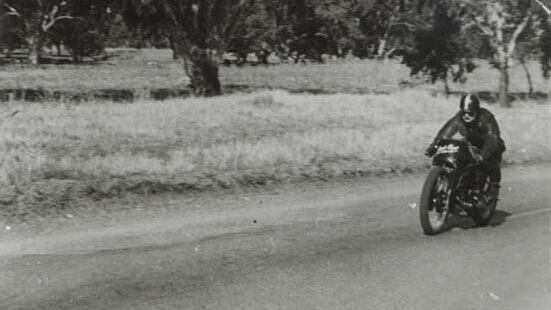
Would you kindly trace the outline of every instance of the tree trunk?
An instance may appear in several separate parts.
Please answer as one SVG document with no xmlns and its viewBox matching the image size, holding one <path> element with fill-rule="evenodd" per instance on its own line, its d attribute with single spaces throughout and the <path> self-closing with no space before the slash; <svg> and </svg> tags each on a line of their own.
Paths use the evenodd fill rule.
<svg viewBox="0 0 551 310">
<path fill-rule="evenodd" d="M 530 72 L 528 68 L 524 59 L 521 59 L 520 62 L 522 66 L 526 76 L 529 87 L 529 91 L 528 89 L 529 94 L 533 94 L 533 84 Z"/>
<path fill-rule="evenodd" d="M 190 80 L 190 86 L 195 95 L 204 96 L 215 96 L 221 94 L 221 84 L 219 78 L 219 58 L 213 53 L 192 43 L 186 37 L 185 33 L 176 27 L 169 30 L 173 40 L 174 50 L 182 60 L 185 73 Z"/>
<path fill-rule="evenodd" d="M 263 49 L 258 53 L 257 52 L 257 57 L 259 60 L 259 62 L 265 65 L 269 65 L 268 58 L 270 54 L 269 50 Z"/>
<path fill-rule="evenodd" d="M 31 64 L 36 65 L 40 64 L 41 63 L 42 55 L 43 41 L 42 36 L 43 35 L 39 34 L 34 37 L 30 38 L 29 43 L 29 60 Z"/>
<path fill-rule="evenodd" d="M 187 67 L 186 71 L 190 79 L 190 83 L 194 94 L 202 96 L 216 96 L 221 94 L 221 86 L 219 78 L 218 59 L 206 50 L 198 47 L 192 47 L 188 55 L 186 55 L 188 61 L 185 61 L 184 66 Z"/>
<path fill-rule="evenodd" d="M 389 19 L 388 24 L 386 27 L 383 37 L 379 39 L 379 45 L 377 51 L 377 57 L 380 59 L 385 59 L 387 55 L 386 52 L 387 45 L 389 40 L 391 28 L 394 26 L 394 22 L 396 18 L 394 15 L 391 15 Z"/>
<path fill-rule="evenodd" d="M 377 58 L 382 59 L 385 57 L 384 52 L 385 54 L 387 39 L 386 41 L 386 36 L 385 34 L 385 38 L 379 40 L 379 44 L 377 50 Z"/>
<path fill-rule="evenodd" d="M 247 62 L 248 56 L 248 52 L 246 51 L 244 52 L 242 52 L 238 53 L 238 58 L 236 62 L 237 65 L 240 66 L 245 65 Z"/>
<path fill-rule="evenodd" d="M 177 60 L 178 58 L 178 54 L 176 50 L 176 47 L 174 43 L 174 38 L 173 40 L 172 36 L 168 35 L 169 45 L 172 51 L 172 58 L 173 60 Z"/>
<path fill-rule="evenodd" d="M 444 81 L 445 91 L 446 97 L 450 97 L 448 96 L 452 93 L 451 92 L 449 85 L 448 77 L 445 77 L 443 81 Z"/>
<path fill-rule="evenodd" d="M 507 62 L 500 64 L 499 71 L 500 71 L 499 92 L 499 101 L 501 106 L 504 107 L 511 107 L 511 102 L 510 102 L 508 97 L 509 85 L 509 67 L 507 63 Z"/>
</svg>

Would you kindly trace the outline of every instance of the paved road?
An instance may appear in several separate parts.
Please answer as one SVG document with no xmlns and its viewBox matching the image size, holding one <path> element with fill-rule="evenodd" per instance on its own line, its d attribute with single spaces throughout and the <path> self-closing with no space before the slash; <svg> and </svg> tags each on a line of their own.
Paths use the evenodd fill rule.
<svg viewBox="0 0 551 310">
<path fill-rule="evenodd" d="M 382 181 L 378 184 L 342 183 L 229 199 L 218 199 L 202 202 L 200 206 L 177 208 L 160 216 L 131 215 L 126 221 L 97 227 L 84 221 L 76 227 L 59 229 L 35 238 L 12 237 L 0 240 L 0 309 L 264 309 L 542 309 L 551 309 L 551 166 L 505 169 L 502 198 L 493 227 L 475 228 L 469 220 L 457 220 L 450 231 L 435 237 L 422 236 L 415 205 L 424 176 Z"/>
</svg>

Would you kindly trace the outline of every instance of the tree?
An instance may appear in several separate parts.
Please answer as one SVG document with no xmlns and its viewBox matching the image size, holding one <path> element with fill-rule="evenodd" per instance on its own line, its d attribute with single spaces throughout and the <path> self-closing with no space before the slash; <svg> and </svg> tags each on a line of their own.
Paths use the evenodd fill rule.
<svg viewBox="0 0 551 310">
<path fill-rule="evenodd" d="M 542 33 L 540 37 L 540 49 L 541 53 L 540 62 L 542 66 L 542 71 L 544 78 L 549 79 L 551 76 L 551 13 L 550 17 L 542 19 Z"/>
<path fill-rule="evenodd" d="M 55 24 L 46 35 L 48 40 L 60 44 L 62 43 L 70 52 L 75 62 L 80 62 L 84 56 L 93 57 L 103 52 L 110 32 L 111 25 L 113 25 L 116 18 L 116 11 L 120 10 L 119 3 L 107 0 L 74 0 L 66 3 L 67 10 L 74 17 Z"/>
<path fill-rule="evenodd" d="M 462 34 L 461 20 L 458 15 L 451 10 L 449 4 L 445 1 L 438 1 L 433 8 L 432 25 L 428 28 L 421 28 L 416 31 L 413 47 L 406 50 L 402 61 L 411 69 L 411 74 L 414 75 L 422 72 L 430 77 L 432 84 L 438 80 L 442 80 L 445 85 L 446 94 L 450 93 L 448 81 L 450 75 L 455 82 L 464 80 L 465 74 L 474 70 L 475 66 L 472 60 L 472 55 L 467 41 Z"/>
<path fill-rule="evenodd" d="M 7 55 L 9 56 L 11 51 L 17 48 L 22 48 L 25 44 L 25 37 L 23 32 L 21 23 L 20 19 L 14 16 L 10 15 L 5 15 L 0 18 L 0 49 L 7 49 Z"/>
<path fill-rule="evenodd" d="M 286 50 L 286 54 L 294 55 L 296 61 L 304 57 L 319 62 L 323 62 L 322 53 L 329 53 L 336 54 L 337 50 L 335 42 L 328 32 L 327 25 L 323 17 L 319 16 L 320 10 L 316 11 L 321 2 L 316 0 L 303 0 L 293 1 L 288 0 L 279 2 L 277 10 L 277 35 L 276 39 L 281 47 Z"/>
<path fill-rule="evenodd" d="M 21 21 L 25 38 L 30 51 L 30 59 L 33 64 L 38 64 L 41 60 L 45 34 L 54 25 L 58 22 L 65 19 L 73 18 L 65 12 L 66 2 L 62 1 L 49 1 L 27 0 L 0 0 L 0 8 L 2 16 L 11 16 L 17 18 Z"/>
<path fill-rule="evenodd" d="M 58 24 L 51 29 L 47 36 L 48 43 L 52 43 L 58 47 L 58 53 L 60 53 L 60 46 L 63 45 L 70 53 L 73 59 L 73 62 L 82 62 L 84 57 L 96 58 L 94 57 L 104 52 L 105 48 L 106 37 L 99 32 L 93 30 L 87 20 L 76 19 L 71 21 Z"/>
<path fill-rule="evenodd" d="M 418 21 L 422 21 L 422 18 L 415 18 L 421 14 L 422 16 L 423 11 L 415 5 L 415 1 L 397 0 L 372 0 L 359 3 L 358 10 L 360 13 L 360 29 L 368 39 L 368 43 L 372 48 L 373 54 L 380 58 L 385 58 L 398 48 L 404 46 L 407 38 L 412 36 L 417 28 Z M 429 27 L 426 23 L 422 26 Z"/>
<path fill-rule="evenodd" d="M 526 77 L 528 85 L 528 93 L 532 94 L 534 90 L 532 78 L 532 75 L 527 64 L 529 61 L 533 60 L 538 57 L 539 45 L 539 39 L 531 34 L 529 35 L 530 39 L 520 41 L 517 47 L 517 50 L 514 57 L 518 60 L 522 67 Z"/>
<path fill-rule="evenodd" d="M 173 44 L 174 52 L 183 60 L 185 73 L 190 79 L 190 83 L 194 93 L 200 95 L 220 95 L 221 91 L 218 69 L 223 51 L 225 51 L 232 31 L 242 15 L 244 9 L 251 4 L 251 0 L 126 0 L 123 13 L 129 25 L 147 24 L 163 28 L 168 34 Z"/>
<path fill-rule="evenodd" d="M 238 64 L 244 64 L 247 60 L 248 54 L 254 52 L 261 63 L 267 64 L 269 54 L 277 47 L 276 38 L 277 28 L 275 16 L 269 12 L 271 1 L 256 1 L 254 4 L 244 8 L 242 18 L 238 20 L 228 39 L 227 52 L 231 52 L 238 55 Z"/>
<path fill-rule="evenodd" d="M 346 55 L 354 46 L 360 35 L 354 11 L 358 1 L 346 0 L 262 0 L 268 17 L 265 22 L 267 29 L 267 35 L 264 40 L 274 47 L 281 55 L 294 57 L 296 61 L 307 59 L 323 63 L 323 54 L 342 56 Z"/>
<path fill-rule="evenodd" d="M 534 90 L 532 81 L 532 77 L 527 62 L 540 60 L 543 78 L 549 78 L 549 74 L 551 62 L 551 15 L 547 15 L 544 11 L 535 10 L 535 16 L 532 27 L 529 27 L 520 35 L 515 54 L 515 59 L 517 59 L 521 65 L 526 75 L 529 87 L 529 93 L 533 93 Z"/>
<path fill-rule="evenodd" d="M 74 0 L 70 1 L 54 0 L 0 0 L 0 16 L 9 16 L 20 20 L 21 30 L 24 35 L 27 45 L 30 51 L 29 56 L 31 63 L 36 64 L 40 63 L 43 55 L 43 47 L 49 35 L 54 27 L 58 27 L 60 24 L 71 21 L 77 21 L 81 24 L 85 21 L 89 28 L 97 32 L 101 31 L 99 25 L 106 27 L 105 19 L 101 17 L 109 13 L 111 4 L 111 1 L 105 0 Z"/>
<path fill-rule="evenodd" d="M 489 53 L 489 58 L 494 67 L 499 70 L 500 75 L 499 86 L 499 99 L 502 106 L 509 107 L 510 103 L 507 96 L 509 88 L 509 72 L 513 58 L 519 45 L 526 43 L 523 41 L 540 38 L 540 47 L 543 51 L 541 61 L 544 74 L 549 66 L 549 59 L 547 55 L 551 53 L 543 45 L 546 40 L 545 23 L 538 23 L 536 9 L 542 8 L 547 12 L 548 7 L 542 2 L 550 0 L 490 0 L 486 1 L 474 0 L 442 0 L 448 3 L 452 11 L 456 12 L 463 22 L 463 33 L 469 33 L 475 39 L 483 37 L 483 46 L 487 47 L 483 54 Z M 428 3 L 428 6 L 433 6 L 436 1 L 420 1 L 421 5 Z"/>
<path fill-rule="evenodd" d="M 328 43 L 331 48 L 326 51 L 341 57 L 345 56 L 348 52 L 354 48 L 355 42 L 358 38 L 358 34 L 360 34 L 358 21 L 356 11 L 358 5 L 358 1 L 348 0 L 318 0 L 314 12 L 323 25 L 321 29 L 322 33 L 328 38 Z"/>
<path fill-rule="evenodd" d="M 521 35 L 525 30 L 533 25 L 534 14 L 532 8 L 530 0 L 492 0 L 483 2 L 470 0 L 461 2 L 461 8 L 464 9 L 467 26 L 475 26 L 487 40 L 492 52 L 492 57 L 491 61 L 495 68 L 499 70 L 500 74 L 499 89 L 499 98 L 501 106 L 510 107 L 510 103 L 508 97 L 511 63 Z"/>
<path fill-rule="evenodd" d="M 542 71 L 544 78 L 549 79 L 551 76 L 551 1 L 547 0 L 547 4 L 543 2 L 545 0 L 534 0 L 542 9 L 547 16 L 540 15 L 541 28 L 542 32 L 540 36 L 539 42 L 541 53 L 540 62 L 542 67 Z"/>
</svg>

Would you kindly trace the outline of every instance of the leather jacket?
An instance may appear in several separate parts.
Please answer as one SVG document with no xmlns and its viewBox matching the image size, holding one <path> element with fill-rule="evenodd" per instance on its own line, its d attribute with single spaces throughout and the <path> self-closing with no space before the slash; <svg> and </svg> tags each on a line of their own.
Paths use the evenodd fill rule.
<svg viewBox="0 0 551 310">
<path fill-rule="evenodd" d="M 446 123 L 438 133 L 434 140 L 433 144 L 442 139 L 452 139 L 458 134 L 479 149 L 484 160 L 488 159 L 496 151 L 505 152 L 505 144 L 500 135 L 499 127 L 493 114 L 486 109 L 480 108 L 479 112 L 476 118 L 473 122 L 469 123 L 464 122 L 461 116 L 462 115 L 461 111 L 459 112 Z"/>
</svg>

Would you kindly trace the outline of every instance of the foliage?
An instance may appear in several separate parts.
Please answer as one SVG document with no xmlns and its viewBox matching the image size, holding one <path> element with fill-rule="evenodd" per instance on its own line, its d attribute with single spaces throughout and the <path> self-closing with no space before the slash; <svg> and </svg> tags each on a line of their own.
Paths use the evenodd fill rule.
<svg viewBox="0 0 551 310">
<path fill-rule="evenodd" d="M 276 49 L 276 39 L 277 27 L 275 24 L 275 20 L 268 10 L 266 4 L 259 1 L 247 7 L 243 11 L 243 17 L 237 21 L 233 31 L 229 35 L 226 51 L 239 55 L 238 64 L 242 64 L 246 62 L 249 53 L 255 53 L 262 63 L 267 64 L 267 56 Z"/>
<path fill-rule="evenodd" d="M 510 80 L 510 69 L 511 63 L 519 44 L 528 40 L 537 33 L 533 31 L 534 23 L 533 1 L 529 0 L 493 0 L 482 3 L 471 0 L 462 0 L 460 8 L 463 10 L 466 21 L 476 27 L 484 37 L 488 40 L 490 49 L 492 54 L 491 61 L 500 73 L 500 82 L 499 87 L 500 101 L 503 106 L 510 106 L 507 94 L 509 90 Z"/>
<path fill-rule="evenodd" d="M 540 41 L 541 55 L 540 61 L 542 66 L 542 70 L 543 76 L 548 80 L 551 76 L 551 16 L 546 18 L 542 19 L 542 27 L 543 31 L 540 37 Z"/>
<path fill-rule="evenodd" d="M 472 60 L 472 54 L 468 47 L 467 39 L 462 35 L 461 28 L 461 21 L 458 15 L 451 11 L 449 5 L 444 1 L 439 1 L 433 10 L 432 24 L 430 28 L 422 29 L 418 29 L 415 34 L 415 42 L 412 48 L 406 51 L 402 61 L 411 69 L 411 75 L 423 73 L 431 77 L 432 84 L 438 80 L 447 81 L 450 74 L 454 82 L 464 80 L 465 74 L 474 70 L 475 66 Z"/>
<path fill-rule="evenodd" d="M 48 0 L 0 0 L 0 14 L 3 18 L 18 19 L 17 23 L 12 22 L 13 32 L 17 34 L 19 40 L 26 41 L 26 45 L 30 50 L 33 61 L 39 62 L 42 55 L 42 50 L 45 44 L 50 43 L 58 45 L 64 43 L 73 53 L 75 57 L 80 57 L 103 48 L 102 47 L 108 33 L 113 11 L 118 3 L 106 0 L 74 0 L 70 1 Z"/>
<path fill-rule="evenodd" d="M 221 54 L 227 49 L 231 36 L 239 20 L 243 18 L 245 9 L 255 1 L 248 0 L 207 0 L 199 2 L 194 0 L 179 1 L 175 0 L 127 0 L 122 12 L 129 25 L 136 27 L 157 27 L 166 33 L 177 56 L 184 60 L 184 69 L 190 80 L 190 86 L 197 95 L 218 95 L 222 92 L 218 74 L 218 68 Z"/>
<path fill-rule="evenodd" d="M 9 15 L 5 15 L 0 18 L 0 48 L 4 48 L 10 51 L 25 46 L 25 36 L 21 22 L 17 17 Z"/>
<path fill-rule="evenodd" d="M 434 81 L 450 78 L 455 81 L 463 80 L 466 73 L 474 68 L 470 59 L 475 56 L 492 61 L 500 76 L 503 99 L 508 90 L 509 70 L 515 58 L 523 62 L 533 59 L 540 59 L 543 75 L 550 76 L 551 61 L 549 20 L 546 16 L 550 0 L 268 0 L 117 0 L 0 0 L 0 46 L 10 49 L 24 45 L 39 59 L 43 46 L 65 44 L 76 59 L 102 51 L 105 46 L 170 47 L 174 52 L 173 57 L 183 59 L 185 72 L 197 94 L 219 94 L 221 89 L 217 68 L 224 52 L 239 54 L 239 63 L 244 63 L 248 55 L 254 52 L 261 63 L 268 63 L 268 56 L 274 53 L 284 60 L 324 62 L 328 55 L 343 57 L 352 54 L 359 57 L 402 57 L 414 73 L 425 73 Z"/>
<path fill-rule="evenodd" d="M 405 47 L 413 36 L 414 31 L 420 26 L 428 27 L 424 21 L 425 14 L 423 10 L 416 5 L 415 1 L 393 0 L 390 1 L 376 0 L 360 2 L 357 9 L 360 15 L 359 22 L 359 27 L 361 31 L 367 39 L 367 44 L 371 55 L 375 55 L 382 58 L 392 54 L 392 51 L 397 50 L 399 54 Z"/>
</svg>

